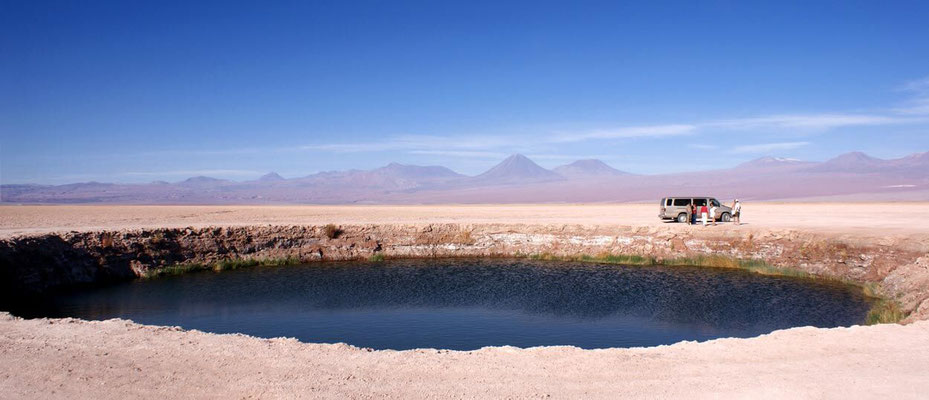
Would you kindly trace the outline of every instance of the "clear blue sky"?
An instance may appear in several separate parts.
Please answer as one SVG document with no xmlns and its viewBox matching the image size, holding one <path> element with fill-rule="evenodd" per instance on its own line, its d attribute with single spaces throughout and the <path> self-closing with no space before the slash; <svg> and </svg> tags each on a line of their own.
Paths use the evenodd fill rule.
<svg viewBox="0 0 929 400">
<path fill-rule="evenodd" d="M 469 175 L 480 172 L 511 153 L 520 152 L 549 168 L 578 158 L 600 158 L 617 168 L 642 174 L 722 167 L 766 155 L 818 160 L 856 149 L 887 159 L 929 149 L 929 2 L 634 2 L 477 2 L 258 2 L 15 1 L 0 1 L 0 175 L 3 183 L 60 183 L 92 180 L 118 182 L 176 181 L 196 174 L 244 180 L 274 170 L 289 178 L 324 170 L 377 167 L 392 161 L 425 165 L 442 164 Z"/>
</svg>

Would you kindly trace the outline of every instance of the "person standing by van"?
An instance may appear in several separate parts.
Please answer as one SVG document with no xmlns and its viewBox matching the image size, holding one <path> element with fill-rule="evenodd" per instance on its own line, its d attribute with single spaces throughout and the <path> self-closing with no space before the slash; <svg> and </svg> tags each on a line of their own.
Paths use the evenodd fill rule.
<svg viewBox="0 0 929 400">
<path fill-rule="evenodd" d="M 695 226 L 696 222 L 696 217 L 697 211 L 696 206 L 692 201 L 689 208 L 690 220 L 690 224 Z"/>
<path fill-rule="evenodd" d="M 711 204 L 709 211 L 709 218 L 712 223 L 713 227 L 717 225 L 716 219 L 717 205 L 714 203 L 715 204 Z"/>
<path fill-rule="evenodd" d="M 708 215 L 708 210 L 706 204 L 705 204 L 701 206 L 700 211 L 703 226 L 706 227 L 707 223 Z"/>
<path fill-rule="evenodd" d="M 741 205 L 741 203 L 739 199 L 735 199 L 733 203 L 732 210 L 732 215 L 733 223 L 736 225 L 740 225 Z"/>
</svg>

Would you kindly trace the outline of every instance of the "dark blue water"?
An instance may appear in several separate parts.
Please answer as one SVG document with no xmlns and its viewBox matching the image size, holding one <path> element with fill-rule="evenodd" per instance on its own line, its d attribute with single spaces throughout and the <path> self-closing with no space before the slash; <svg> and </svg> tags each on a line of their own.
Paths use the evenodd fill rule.
<svg viewBox="0 0 929 400">
<path fill-rule="evenodd" d="M 649 346 L 722 337 L 751 337 L 778 329 L 800 326 L 835 327 L 862 323 L 870 305 L 861 292 L 845 285 L 792 278 L 762 276 L 741 271 L 692 267 L 631 267 L 570 262 L 490 259 L 486 260 L 412 260 L 377 263 L 330 263 L 282 267 L 258 267 L 218 273 L 206 272 L 140 281 L 59 296 L 15 313 L 26 316 L 77 317 L 88 319 L 128 318 L 143 324 L 172 325 L 218 333 L 242 333 L 262 337 L 294 337 L 307 342 L 341 342 L 378 349 L 442 348 L 467 349 L 501 345 L 524 347 L 544 345 L 571 345 L 588 348 Z"/>
</svg>

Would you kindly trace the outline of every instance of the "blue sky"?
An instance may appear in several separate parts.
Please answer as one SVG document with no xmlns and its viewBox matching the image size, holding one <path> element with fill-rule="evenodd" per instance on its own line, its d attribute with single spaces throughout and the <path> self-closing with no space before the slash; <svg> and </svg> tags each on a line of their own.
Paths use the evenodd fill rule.
<svg viewBox="0 0 929 400">
<path fill-rule="evenodd" d="M 726 167 L 765 155 L 821 160 L 855 149 L 886 159 L 929 149 L 929 2 L 637 2 L 649 4 L 613 4 L 618 2 L 271 2 L 24 2 L 0 1 L 0 172 L 3 183 L 61 183 L 92 180 L 115 182 L 175 181 L 200 174 L 245 181 L 271 170 L 290 178 L 325 170 L 377 167 L 392 162 L 447 166 L 466 174 L 476 174 L 518 151 L 549 167 L 584 158 L 599 158 L 617 168 L 643 174 Z"/>
</svg>

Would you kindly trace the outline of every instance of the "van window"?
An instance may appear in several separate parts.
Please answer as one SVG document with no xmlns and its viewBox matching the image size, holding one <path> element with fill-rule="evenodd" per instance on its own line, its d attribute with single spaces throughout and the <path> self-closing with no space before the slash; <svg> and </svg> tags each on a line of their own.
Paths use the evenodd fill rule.
<svg viewBox="0 0 929 400">
<path fill-rule="evenodd" d="M 694 204 L 699 207 L 699 206 L 703 206 L 707 204 L 707 199 L 705 198 L 697 198 L 699 199 L 694 199 Z"/>
<path fill-rule="evenodd" d="M 720 207 L 720 203 L 715 199 L 711 199 L 711 205 L 715 207 Z"/>
<path fill-rule="evenodd" d="M 691 199 L 682 199 L 678 198 L 680 199 L 674 199 L 673 204 L 675 206 L 686 206 L 690 205 L 691 201 Z"/>
<path fill-rule="evenodd" d="M 665 205 L 667 206 L 671 206 L 672 204 L 672 199 L 669 198 L 665 200 Z"/>
</svg>

